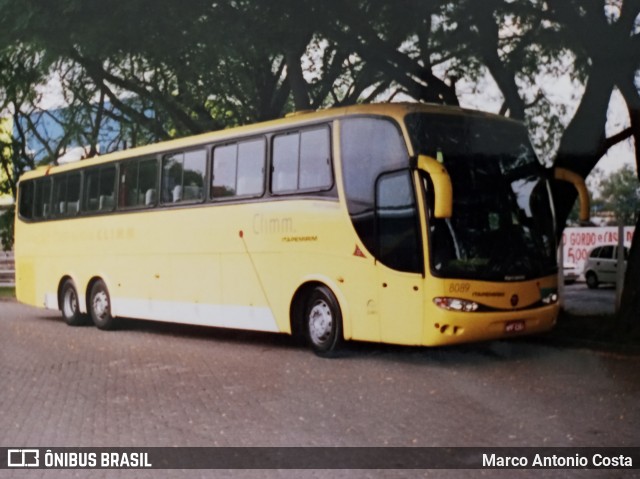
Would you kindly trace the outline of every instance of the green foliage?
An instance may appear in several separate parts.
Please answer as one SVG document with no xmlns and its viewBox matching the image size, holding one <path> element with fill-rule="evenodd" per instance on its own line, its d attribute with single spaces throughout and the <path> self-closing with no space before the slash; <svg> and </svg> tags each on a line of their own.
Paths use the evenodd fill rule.
<svg viewBox="0 0 640 479">
<path fill-rule="evenodd" d="M 625 225 L 635 225 L 640 211 L 640 184 L 635 171 L 630 165 L 626 165 L 607 176 L 602 177 L 599 183 L 599 193 L 601 198 L 603 210 L 612 213 L 615 219 L 615 224 L 621 221 Z"/>
<path fill-rule="evenodd" d="M 6 299 L 15 298 L 15 288 L 13 287 L 0 287 L 0 299 Z"/>
<path fill-rule="evenodd" d="M 627 164 L 615 171 L 607 173 L 600 168 L 594 169 L 586 180 L 588 190 L 590 197 L 591 213 L 592 219 L 603 218 L 605 223 L 611 225 L 618 225 L 621 219 L 624 225 L 631 226 L 636 224 L 640 210 L 640 183 L 633 167 Z M 570 224 L 579 224 L 579 204 L 576 200 L 568 218 Z"/>
<path fill-rule="evenodd" d="M 13 247 L 14 239 L 14 229 L 15 209 L 14 205 L 6 211 L 0 211 L 0 240 L 2 247 L 4 251 L 11 251 Z"/>
</svg>

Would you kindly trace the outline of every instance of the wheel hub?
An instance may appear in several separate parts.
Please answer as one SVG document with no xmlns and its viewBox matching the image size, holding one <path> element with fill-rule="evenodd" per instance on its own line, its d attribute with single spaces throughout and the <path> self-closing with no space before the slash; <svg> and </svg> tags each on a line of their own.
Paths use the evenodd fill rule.
<svg viewBox="0 0 640 479">
<path fill-rule="evenodd" d="M 64 296 L 64 300 L 63 304 L 65 315 L 70 318 L 76 313 L 78 307 L 76 294 L 70 289 L 66 291 Z"/>
<path fill-rule="evenodd" d="M 312 341 L 317 344 L 320 344 L 328 340 L 333 330 L 333 319 L 330 307 L 325 301 L 320 300 L 314 304 L 309 313 L 309 331 Z"/>
<path fill-rule="evenodd" d="M 96 315 L 100 318 L 104 318 L 108 312 L 109 308 L 109 302 L 106 294 L 104 291 L 100 291 L 94 296 L 93 305 L 93 309 Z"/>
</svg>

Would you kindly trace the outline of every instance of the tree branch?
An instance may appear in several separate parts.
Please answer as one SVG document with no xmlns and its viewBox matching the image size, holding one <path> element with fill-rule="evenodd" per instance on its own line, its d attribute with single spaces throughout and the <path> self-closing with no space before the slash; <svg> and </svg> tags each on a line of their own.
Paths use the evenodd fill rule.
<svg viewBox="0 0 640 479">
<path fill-rule="evenodd" d="M 614 135 L 605 139 L 600 149 L 597 153 L 598 158 L 600 158 L 606 154 L 608 150 L 617 144 L 633 136 L 633 131 L 634 131 L 632 127 L 628 127 Z"/>
<path fill-rule="evenodd" d="M 495 7 L 483 5 L 482 8 L 475 12 L 471 19 L 477 25 L 479 32 L 478 38 L 479 50 L 483 61 L 489 70 L 501 91 L 505 99 L 505 103 L 508 108 L 511 117 L 520 120 L 524 120 L 525 116 L 525 107 L 524 102 L 520 95 L 515 79 L 515 72 L 506 66 L 500 57 L 497 50 L 499 43 L 499 27 L 496 23 L 493 16 Z"/>
<path fill-rule="evenodd" d="M 640 179 L 640 94 L 636 88 L 634 79 L 635 75 L 635 71 L 632 70 L 628 72 L 625 78 L 618 82 L 617 85 L 626 102 L 631 124 L 630 130 L 635 142 L 635 154 L 637 170 L 639 179 Z"/>
<path fill-rule="evenodd" d="M 309 96 L 307 84 L 304 78 L 301 65 L 301 58 L 302 54 L 300 49 L 291 48 L 286 51 L 285 55 L 287 67 L 287 77 L 293 94 L 295 107 L 298 111 L 311 109 L 311 104 Z"/>
<path fill-rule="evenodd" d="M 133 93 L 143 98 L 147 98 L 157 105 L 162 106 L 176 122 L 182 124 L 192 133 L 199 133 L 203 132 L 202 126 L 192 119 L 186 111 L 168 96 L 155 91 L 150 91 L 134 81 L 125 78 L 119 77 L 107 71 L 99 61 L 90 59 L 82 56 L 77 50 L 73 50 L 70 54 L 72 59 L 84 67 L 88 75 L 93 78 L 96 83 L 103 85 L 108 82 Z"/>
</svg>

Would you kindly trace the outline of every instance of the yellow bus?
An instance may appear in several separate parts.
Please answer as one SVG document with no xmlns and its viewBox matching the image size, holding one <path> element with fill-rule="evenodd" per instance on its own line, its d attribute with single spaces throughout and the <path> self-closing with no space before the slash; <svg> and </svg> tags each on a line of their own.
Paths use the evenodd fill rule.
<svg viewBox="0 0 640 479">
<path fill-rule="evenodd" d="M 180 139 L 109 154 L 73 164 L 41 168 L 24 174 L 20 180 L 15 248 L 17 298 L 25 304 L 60 310 L 67 324 L 78 325 L 90 317 L 99 329 L 115 329 L 121 317 L 303 335 L 318 354 L 331 354 L 346 340 L 432 346 L 507 337 L 550 330 L 558 314 L 556 243 L 548 172 L 538 161 L 522 124 L 497 116 L 455 108 L 418 104 L 361 105 L 293 115 L 283 119 Z"/>
</svg>

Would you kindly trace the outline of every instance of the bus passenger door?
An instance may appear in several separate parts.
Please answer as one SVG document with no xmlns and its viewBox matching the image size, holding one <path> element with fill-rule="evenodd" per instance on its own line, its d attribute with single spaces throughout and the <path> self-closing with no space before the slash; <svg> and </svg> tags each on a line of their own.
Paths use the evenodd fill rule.
<svg viewBox="0 0 640 479">
<path fill-rule="evenodd" d="M 380 333 L 382 342 L 412 345 L 421 344 L 423 329 L 423 260 L 420 225 L 411 172 L 406 169 L 381 175 L 376 182 L 376 206 L 377 264 L 380 293 L 379 309 L 380 313 Z"/>
</svg>

